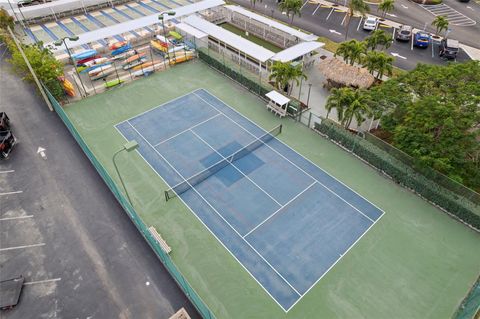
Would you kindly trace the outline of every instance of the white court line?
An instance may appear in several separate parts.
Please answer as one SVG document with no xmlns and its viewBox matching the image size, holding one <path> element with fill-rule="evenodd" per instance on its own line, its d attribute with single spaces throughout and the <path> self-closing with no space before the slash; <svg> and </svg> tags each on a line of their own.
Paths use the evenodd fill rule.
<svg viewBox="0 0 480 319">
<path fill-rule="evenodd" d="M 11 173 L 15 172 L 15 170 L 7 170 L 5 171 L 0 171 L 0 174 L 4 174 Z"/>
<path fill-rule="evenodd" d="M 0 248 L 0 252 L 5 251 L 21 249 L 28 248 L 43 246 L 46 244 L 44 243 L 40 243 L 38 244 L 27 245 L 21 246 L 10 247 L 4 248 Z"/>
<path fill-rule="evenodd" d="M 55 279 L 51 279 L 36 281 L 26 282 L 25 281 L 23 285 L 27 285 L 42 284 L 56 282 L 61 280 L 61 278 L 53 278 Z"/>
<path fill-rule="evenodd" d="M 158 147 L 157 146 L 162 144 L 188 131 L 209 121 L 221 115 L 221 113 L 218 113 L 213 116 L 192 126 L 166 139 L 154 145 L 154 147 Z"/>
<path fill-rule="evenodd" d="M 190 92 L 168 101 L 164 103 L 153 107 L 143 112 L 131 117 L 116 124 L 113 126 L 115 127 L 120 124 L 126 122 L 127 122 L 133 119 L 141 116 L 162 106 L 166 105 L 170 103 L 180 99 L 192 93 Z"/>
<path fill-rule="evenodd" d="M 0 196 L 4 196 L 8 195 L 17 194 L 23 193 L 23 191 L 14 191 L 10 192 L 0 193 Z"/>
<path fill-rule="evenodd" d="M 386 213 L 367 199 L 360 195 L 355 191 L 345 184 L 334 177 L 314 163 L 302 156 L 302 158 L 309 162 L 323 172 L 332 178 L 358 196 L 382 212 L 382 215 L 358 238 L 356 242 L 351 245 L 345 252 L 306 292 L 289 308 L 285 309 L 271 294 L 244 265 L 225 245 L 210 229 L 188 204 L 180 197 L 180 199 L 206 228 L 219 242 L 232 256 L 251 276 L 264 290 L 281 308 L 283 310 L 287 312 L 297 303 L 298 303 L 303 296 L 318 283 L 319 280 L 324 277 L 337 262 L 346 255 L 346 254 L 380 219 Z M 149 162 L 145 159 L 141 153 L 137 149 L 137 152 L 144 160 L 147 164 L 160 178 L 167 186 L 168 184 L 163 177 L 159 174 L 157 170 L 153 168 Z M 232 111 L 236 113 L 243 118 L 265 132 L 267 132 L 235 109 L 229 108 Z M 222 101 L 217 97 L 208 92 L 208 90 L 202 89 L 198 89 L 193 92 L 202 90 L 206 92 L 211 96 L 217 100 L 219 100 L 222 104 L 227 105 L 226 103 Z M 123 136 L 125 140 L 127 140 L 123 133 L 116 127 L 115 127 L 121 136 Z M 286 146 L 288 146 L 285 143 L 277 139 L 278 142 Z M 239 124 L 231 119 L 235 124 L 239 125 Z M 292 150 L 298 154 L 293 148 Z M 166 161 L 170 166 L 172 165 Z M 252 247 L 253 251 L 255 249 Z M 240 126 L 241 128 L 246 129 Z M 219 215 L 221 218 L 223 217 Z"/>
<path fill-rule="evenodd" d="M 260 258 L 265 261 L 266 264 L 270 266 L 270 267 L 278 276 L 284 280 L 286 284 L 290 286 L 300 297 L 301 295 L 281 274 L 260 254 L 248 241 L 244 240 L 238 232 L 219 212 L 211 205 L 209 201 L 204 198 L 198 191 L 195 187 L 193 187 L 177 169 L 159 152 L 155 149 L 143 135 L 129 122 L 128 123 L 139 135 L 154 151 L 156 153 L 176 172 L 179 176 L 185 180 L 185 181 L 198 196 L 204 200 L 207 205 L 211 207 L 214 211 L 238 236 L 254 251 L 255 251 Z M 200 96 L 199 98 L 203 100 Z"/>
<path fill-rule="evenodd" d="M 26 216 L 10 217 L 0 218 L 0 221 L 6 221 L 13 220 L 24 219 L 31 218 L 34 216 L 32 215 L 24 215 Z"/>
<path fill-rule="evenodd" d="M 293 148 L 277 138 L 275 138 L 276 141 L 292 150 L 300 157 L 311 164 L 342 185 L 376 208 L 384 214 L 384 211 L 354 190 L 352 189 L 341 181 L 336 178 L 315 163 L 310 160 L 302 155 L 297 151 Z M 202 90 L 206 92 L 215 99 L 219 101 L 229 109 L 253 125 L 261 130 L 266 134 L 270 133 L 264 129 L 238 111 L 228 106 L 229 105 L 205 89 L 198 89 L 193 92 Z M 242 129 L 247 131 L 251 135 L 252 135 L 249 131 L 242 127 Z M 226 115 L 222 112 L 225 116 Z M 234 122 L 234 121 L 230 118 Z"/>
<path fill-rule="evenodd" d="M 368 233 L 368 232 L 383 216 L 383 214 L 374 222 L 364 231 L 362 235 L 360 235 L 352 245 L 342 254 L 340 256 L 316 281 L 305 291 L 303 295 L 288 308 L 287 312 L 291 309 L 309 292 L 326 274 L 344 257 L 360 240 L 364 235 Z"/>
<path fill-rule="evenodd" d="M 272 196 L 265 190 L 261 187 L 248 176 L 241 171 L 238 167 L 231 162 L 229 164 L 233 167 L 259 189 L 264 193 L 277 204 L 281 208 L 284 206 L 280 203 Z M 192 130 L 191 132 L 205 144 L 220 156 L 225 160 L 227 160 L 227 158 L 226 158 L 214 148 L 206 141 L 196 133 Z"/>
<path fill-rule="evenodd" d="M 316 181 L 325 188 L 340 199 L 350 206 L 355 210 L 368 219 L 372 222 L 374 222 L 373 220 L 342 197 L 312 176 L 304 170 L 287 158 L 282 154 L 273 148 L 269 145 L 263 142 L 263 144 L 272 150 L 298 169 L 311 178 Z M 219 112 L 223 113 L 223 115 L 236 125 L 255 138 L 257 137 L 227 115 L 213 105 L 207 101 L 205 101 L 200 95 L 199 97 L 196 93 L 192 93 L 194 94 L 203 101 L 208 104 Z"/>
<path fill-rule="evenodd" d="M 243 238 L 247 237 L 249 235 L 266 222 L 275 215 L 282 210 L 292 202 L 304 193 L 309 189 L 315 184 L 318 182 L 316 181 L 315 181 L 302 191 L 287 202 L 284 206 L 279 208 L 278 210 L 273 213 L 260 223 L 247 233 L 243 236 Z"/>
<path fill-rule="evenodd" d="M 207 230 L 225 249 L 241 266 L 252 278 L 277 304 L 285 313 L 286 310 L 271 294 L 258 280 L 234 254 L 230 251 L 228 247 L 225 246 L 224 242 L 217 237 L 217 236 L 204 222 L 195 212 L 183 199 L 182 197 L 178 196 L 180 200 L 190 211 L 197 219 Z M 163 182 L 168 187 L 172 188 L 166 180 L 161 176 L 157 170 L 153 168 L 149 161 L 145 159 L 138 149 L 135 151 L 156 174 Z M 114 126 L 114 127 L 118 132 L 124 139 L 125 141 L 129 141 L 118 128 Z M 197 294 L 198 297 L 200 295 L 192 288 Z"/>
</svg>

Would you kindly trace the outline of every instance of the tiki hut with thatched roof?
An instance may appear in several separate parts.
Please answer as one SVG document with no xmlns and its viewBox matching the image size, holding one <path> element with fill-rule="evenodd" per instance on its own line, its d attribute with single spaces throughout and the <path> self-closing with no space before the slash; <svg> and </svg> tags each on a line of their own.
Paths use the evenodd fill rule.
<svg viewBox="0 0 480 319">
<path fill-rule="evenodd" d="M 326 84 L 324 85 L 328 88 L 348 87 L 359 88 L 369 88 L 374 83 L 375 79 L 366 69 L 344 63 L 344 62 L 336 58 L 327 58 L 319 63 L 318 67 L 326 79 Z"/>
</svg>

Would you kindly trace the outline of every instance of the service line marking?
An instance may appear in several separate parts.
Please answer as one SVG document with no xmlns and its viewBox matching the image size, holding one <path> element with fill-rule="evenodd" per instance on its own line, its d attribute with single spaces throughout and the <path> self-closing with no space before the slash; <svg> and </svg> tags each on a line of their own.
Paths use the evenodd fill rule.
<svg viewBox="0 0 480 319">
<path fill-rule="evenodd" d="M 27 215 L 23 216 L 11 217 L 0 218 L 0 222 L 3 221 L 13 220 L 24 219 L 31 218 L 34 216 L 32 215 Z"/>
<path fill-rule="evenodd" d="M 24 285 L 27 285 L 42 284 L 56 282 L 61 280 L 61 278 L 56 278 L 52 279 L 42 280 L 38 281 L 24 282 Z"/>
<path fill-rule="evenodd" d="M 10 192 L 0 193 L 0 196 L 3 196 L 15 194 L 23 193 L 23 191 L 14 191 Z"/>
<path fill-rule="evenodd" d="M 21 246 L 10 247 L 4 248 L 0 248 L 0 252 L 12 250 L 14 250 L 26 248 L 31 248 L 36 247 L 43 246 L 46 244 L 44 243 L 40 243 L 38 244 L 27 245 Z"/>
</svg>

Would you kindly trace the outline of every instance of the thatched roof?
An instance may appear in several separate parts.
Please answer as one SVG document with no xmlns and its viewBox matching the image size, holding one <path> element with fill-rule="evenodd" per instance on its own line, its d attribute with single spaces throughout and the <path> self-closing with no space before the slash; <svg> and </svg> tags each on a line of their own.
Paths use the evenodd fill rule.
<svg viewBox="0 0 480 319">
<path fill-rule="evenodd" d="M 326 78 L 328 82 L 334 86 L 348 86 L 358 88 L 369 88 L 374 82 L 374 76 L 369 73 L 368 70 L 355 66 L 347 64 L 340 60 L 336 58 L 328 58 L 321 61 L 318 66 L 320 70 Z"/>
</svg>

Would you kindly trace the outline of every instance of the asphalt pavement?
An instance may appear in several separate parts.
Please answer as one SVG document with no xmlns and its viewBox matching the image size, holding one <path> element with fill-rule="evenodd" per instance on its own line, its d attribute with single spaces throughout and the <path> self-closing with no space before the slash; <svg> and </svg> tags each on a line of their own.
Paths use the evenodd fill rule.
<svg viewBox="0 0 480 319">
<path fill-rule="evenodd" d="M 301 11 L 301 17 L 296 16 L 293 21 L 293 25 L 300 28 L 320 36 L 326 37 L 334 41 L 339 42 L 345 41 L 345 35 L 346 31 L 345 22 L 345 12 L 339 12 L 333 8 L 327 8 L 304 0 L 304 5 Z M 412 41 L 408 42 L 404 42 L 394 41 L 393 45 L 386 51 L 390 54 L 396 56 L 395 66 L 408 70 L 415 68 L 418 63 L 446 65 L 448 62 L 438 56 L 438 44 L 433 43 L 426 49 L 416 48 L 412 46 Z M 277 5 L 275 0 L 265 0 L 261 3 L 257 2 L 257 4 L 253 10 L 267 15 L 290 24 L 290 19 L 277 9 Z M 363 18 L 359 17 L 352 17 L 349 27 L 348 35 L 348 39 L 354 38 L 360 40 L 365 39 L 370 33 L 362 29 Z M 234 0 L 232 1 L 252 11 L 252 7 L 249 0 Z M 457 57 L 458 62 L 469 60 L 468 56 L 465 52 L 460 51 Z M 383 29 L 387 32 L 394 33 L 393 28 L 378 27 Z M 419 7 L 425 13 L 429 15 L 431 14 Z"/>
<path fill-rule="evenodd" d="M 49 111 L 32 86 L 23 82 L 10 72 L 9 65 L 2 60 L 0 64 L 0 111 L 6 111 L 11 121 L 18 143 L 13 150 L 9 159 L 0 161 L 0 281 L 23 274 L 26 282 L 18 305 L 12 310 L 0 312 L 0 317 L 5 319 L 54 318 L 97 318 L 101 319 L 134 318 L 168 318 L 181 307 L 185 307 L 192 318 L 199 318 L 194 309 L 122 209 L 56 114 Z"/>
</svg>

